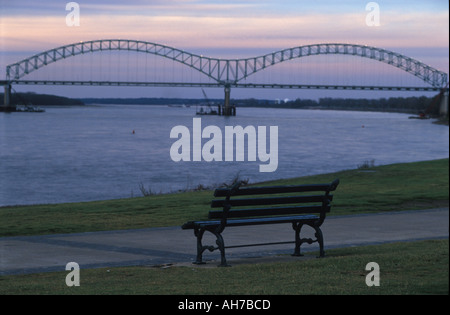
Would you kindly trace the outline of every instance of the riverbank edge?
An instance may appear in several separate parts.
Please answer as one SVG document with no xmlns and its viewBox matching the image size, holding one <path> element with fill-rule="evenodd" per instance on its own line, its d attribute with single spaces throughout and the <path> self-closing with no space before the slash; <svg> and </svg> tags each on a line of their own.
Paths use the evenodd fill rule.
<svg viewBox="0 0 450 315">
<path fill-rule="evenodd" d="M 39 235 L 101 231 L 173 226 L 180 225 L 186 221 L 206 218 L 213 193 L 213 189 L 206 189 L 138 197 L 84 202 L 0 207 L 0 236 Z M 405 210 L 413 210 L 448 207 L 449 201 L 448 188 L 449 184 L 448 175 L 449 158 L 436 160 L 407 163 L 401 163 L 358 169 L 346 170 L 333 173 L 286 179 L 250 184 L 254 186 L 269 185 L 291 185 L 329 182 L 337 178 L 341 178 L 341 183 L 336 192 L 331 215 L 343 215 Z"/>
</svg>

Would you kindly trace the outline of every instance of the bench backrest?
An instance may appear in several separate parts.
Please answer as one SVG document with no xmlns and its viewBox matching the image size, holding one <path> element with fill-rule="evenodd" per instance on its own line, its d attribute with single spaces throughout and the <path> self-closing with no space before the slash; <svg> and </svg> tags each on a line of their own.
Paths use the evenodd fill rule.
<svg viewBox="0 0 450 315">
<path fill-rule="evenodd" d="M 211 210 L 209 213 L 209 219 L 243 218 L 244 217 L 267 216 L 304 214 L 319 213 L 324 220 L 325 213 L 329 212 L 331 207 L 330 204 L 334 196 L 329 193 L 335 190 L 339 183 L 338 178 L 330 184 L 324 184 L 285 186 L 249 187 L 240 188 L 239 183 L 230 188 L 220 188 L 215 190 L 214 197 L 225 197 L 222 199 L 214 199 L 211 203 L 211 208 L 222 208 L 222 210 Z"/>
</svg>

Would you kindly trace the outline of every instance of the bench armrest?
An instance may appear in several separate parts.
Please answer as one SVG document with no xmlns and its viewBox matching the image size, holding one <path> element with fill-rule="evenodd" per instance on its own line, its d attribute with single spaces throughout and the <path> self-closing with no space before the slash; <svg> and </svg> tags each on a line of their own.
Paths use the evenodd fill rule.
<svg viewBox="0 0 450 315">
<path fill-rule="evenodd" d="M 230 197 L 235 194 L 238 189 L 239 189 L 242 184 L 242 181 L 239 181 L 235 183 L 230 189 L 228 194 L 227 195 L 227 200 L 229 200 L 229 196 Z"/>
<path fill-rule="evenodd" d="M 330 190 L 328 191 L 335 191 L 337 187 L 338 186 L 340 181 L 339 179 L 335 179 L 330 185 Z"/>
</svg>

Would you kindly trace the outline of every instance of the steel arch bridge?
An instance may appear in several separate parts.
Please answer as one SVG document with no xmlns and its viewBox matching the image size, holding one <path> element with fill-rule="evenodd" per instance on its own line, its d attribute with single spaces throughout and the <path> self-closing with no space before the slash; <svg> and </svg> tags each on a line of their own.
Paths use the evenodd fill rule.
<svg viewBox="0 0 450 315">
<path fill-rule="evenodd" d="M 118 50 L 142 52 L 159 56 L 173 60 L 196 70 L 210 78 L 216 83 L 204 84 L 204 86 L 247 87 L 262 87 L 283 88 L 285 85 L 269 84 L 240 84 L 239 82 L 253 74 L 280 63 L 294 59 L 315 55 L 334 54 L 351 55 L 376 60 L 400 69 L 417 77 L 430 85 L 430 90 L 438 90 L 447 86 L 447 74 L 410 57 L 388 50 L 364 45 L 335 43 L 326 43 L 300 46 L 282 50 L 256 57 L 240 59 L 218 59 L 195 54 L 164 45 L 144 41 L 117 39 L 104 39 L 75 43 L 48 50 L 7 66 L 6 71 L 6 83 L 27 84 L 41 84 L 102 85 L 152 85 L 144 82 L 138 83 L 77 81 L 28 81 L 21 79 L 31 73 L 50 64 L 69 57 L 95 52 Z M 161 82 L 160 85 L 185 86 L 198 86 L 203 84 L 191 83 L 165 83 Z M 311 86 L 308 88 L 344 88 L 344 86 Z"/>
</svg>

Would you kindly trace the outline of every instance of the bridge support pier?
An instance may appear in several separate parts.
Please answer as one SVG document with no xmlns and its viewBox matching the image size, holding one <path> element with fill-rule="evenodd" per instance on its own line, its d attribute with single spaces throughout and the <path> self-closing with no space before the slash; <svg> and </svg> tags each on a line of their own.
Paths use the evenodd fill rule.
<svg viewBox="0 0 450 315">
<path fill-rule="evenodd" d="M 231 86 L 228 84 L 226 84 L 224 90 L 225 93 L 223 110 L 222 115 L 225 116 L 235 116 L 236 114 L 236 109 L 234 105 L 232 107 L 230 104 L 230 100 Z"/>
<path fill-rule="evenodd" d="M 224 89 L 225 95 L 224 99 L 223 116 L 230 116 L 231 112 L 230 107 L 230 97 L 231 89 L 230 85 L 226 84 Z"/>
<path fill-rule="evenodd" d="M 448 114 L 449 106 L 449 94 L 448 90 L 441 95 L 440 104 L 440 108 L 439 112 L 441 117 L 448 117 L 449 113 Z"/>
<path fill-rule="evenodd" d="M 0 106 L 0 111 L 8 112 L 17 110 L 16 109 L 14 105 L 13 107 L 11 104 L 11 85 L 10 83 L 6 81 L 4 84 L 4 99 L 3 106 Z"/>
</svg>

